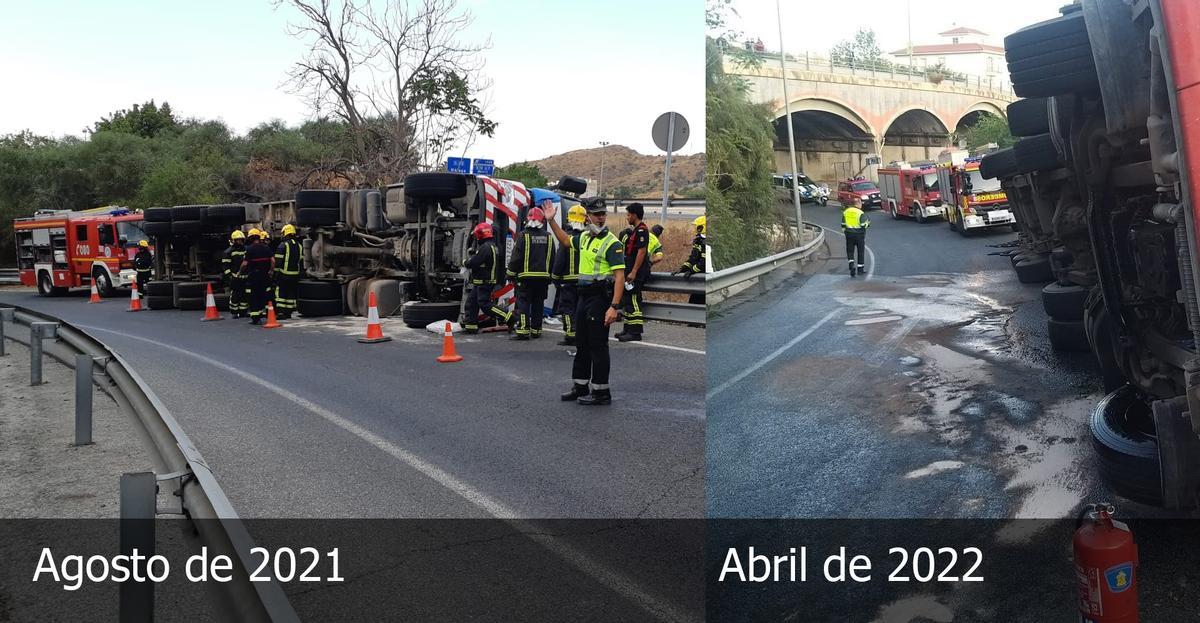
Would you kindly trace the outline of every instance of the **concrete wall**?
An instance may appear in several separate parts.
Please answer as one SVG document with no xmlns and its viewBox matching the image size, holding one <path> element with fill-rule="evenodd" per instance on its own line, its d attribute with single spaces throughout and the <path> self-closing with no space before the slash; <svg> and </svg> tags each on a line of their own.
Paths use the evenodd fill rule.
<svg viewBox="0 0 1200 623">
<path fill-rule="evenodd" d="M 836 189 L 836 183 L 849 175 L 853 175 L 861 169 L 863 175 L 873 179 L 876 167 L 872 166 L 864 168 L 867 153 L 849 153 L 807 152 L 797 151 L 797 168 L 815 181 L 828 183 L 831 189 Z M 790 173 L 791 167 L 788 150 L 775 150 L 775 170 L 779 173 Z"/>
</svg>

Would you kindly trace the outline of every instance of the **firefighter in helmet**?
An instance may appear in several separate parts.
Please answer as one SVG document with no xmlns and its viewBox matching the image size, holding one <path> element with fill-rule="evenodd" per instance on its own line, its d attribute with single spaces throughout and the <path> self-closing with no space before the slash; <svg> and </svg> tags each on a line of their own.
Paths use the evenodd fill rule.
<svg viewBox="0 0 1200 623">
<path fill-rule="evenodd" d="M 467 294 L 463 318 L 461 323 L 465 333 L 476 333 L 479 329 L 478 319 L 481 312 L 495 319 L 497 323 L 504 324 L 509 323 L 510 313 L 503 309 L 493 299 L 493 294 L 503 282 L 503 256 L 494 240 L 494 231 L 492 225 L 485 223 L 478 223 L 471 233 L 475 243 L 469 252 L 470 254 L 463 266 L 469 271 L 469 290 Z"/>
<path fill-rule="evenodd" d="M 248 310 L 245 276 L 240 270 L 245 256 L 245 234 L 240 230 L 234 230 L 230 236 L 230 246 L 225 249 L 222 259 L 222 267 L 225 284 L 229 299 L 229 309 L 233 318 L 242 318 L 246 317 Z"/>
<path fill-rule="evenodd" d="M 507 273 L 509 277 L 515 280 L 517 293 L 518 319 L 513 339 L 522 340 L 541 337 L 544 305 L 548 290 L 552 257 L 550 236 L 545 227 L 546 218 L 542 208 L 534 207 L 527 212 L 525 225 L 515 239 Z"/>
<path fill-rule="evenodd" d="M 245 280 L 249 290 L 249 314 L 252 324 L 256 325 L 260 324 L 264 317 L 268 300 L 268 290 L 270 286 L 275 268 L 275 262 L 272 250 L 259 238 L 262 234 L 257 230 L 252 230 L 247 239 L 250 243 L 245 253 L 241 268 L 241 272 L 247 276 Z"/>
<path fill-rule="evenodd" d="M 149 243 L 146 239 L 138 242 L 138 250 L 133 259 L 134 268 L 136 273 L 137 287 L 140 294 L 145 295 L 147 283 L 150 280 L 153 268 L 153 256 L 149 249 Z"/>
<path fill-rule="evenodd" d="M 302 268 L 302 251 L 301 244 L 296 236 L 296 229 L 294 225 L 288 224 L 283 226 L 282 233 L 283 238 L 276 248 L 274 255 L 276 270 L 274 298 L 274 303 L 279 319 L 288 319 L 297 309 L 297 290 Z"/>
</svg>

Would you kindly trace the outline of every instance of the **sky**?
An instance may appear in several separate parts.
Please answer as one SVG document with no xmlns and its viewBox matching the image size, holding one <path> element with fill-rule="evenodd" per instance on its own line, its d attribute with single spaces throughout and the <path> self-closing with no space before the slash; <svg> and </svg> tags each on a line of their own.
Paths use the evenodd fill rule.
<svg viewBox="0 0 1200 623">
<path fill-rule="evenodd" d="M 777 20 L 776 3 L 770 0 L 734 0 L 733 5 L 737 13 L 731 20 L 732 27 L 745 33 L 749 39 L 761 38 L 768 49 L 779 49 L 779 21 L 784 24 L 784 49 L 789 52 L 827 52 L 837 42 L 852 37 L 859 27 L 873 28 L 884 54 L 906 47 L 908 38 L 909 4 L 904 0 L 852 0 L 839 2 L 826 0 L 780 0 L 781 20 Z M 988 33 L 990 42 L 1001 45 L 1004 36 L 1027 25 L 1059 16 L 1058 7 L 1070 3 L 1066 0 L 1017 0 L 936 2 L 912 1 L 911 25 L 913 45 L 944 42 L 937 34 L 955 26 L 967 26 Z"/>
<path fill-rule="evenodd" d="M 304 54 L 304 45 L 287 34 L 287 23 L 297 17 L 290 7 L 275 8 L 271 0 L 156 0 L 40 0 L 0 0 L 5 35 L 0 38 L 0 72 L 7 88 L 0 102 L 0 135 L 28 129 L 43 135 L 79 134 L 107 113 L 152 99 L 169 102 L 177 115 L 222 120 L 239 133 L 275 117 L 294 125 L 312 116 L 303 100 L 285 88 L 287 69 Z M 494 159 L 498 165 L 597 146 L 602 141 L 625 145 L 645 154 L 660 154 L 650 136 L 654 119 L 670 109 L 683 115 L 690 124 L 691 138 L 680 154 L 704 151 L 703 8 L 702 0 L 459 0 L 476 17 L 473 25 L 462 33 L 463 40 L 480 43 L 491 39 L 484 72 L 492 80 L 490 117 L 500 123 L 494 138 L 481 138 L 465 156 Z"/>
</svg>

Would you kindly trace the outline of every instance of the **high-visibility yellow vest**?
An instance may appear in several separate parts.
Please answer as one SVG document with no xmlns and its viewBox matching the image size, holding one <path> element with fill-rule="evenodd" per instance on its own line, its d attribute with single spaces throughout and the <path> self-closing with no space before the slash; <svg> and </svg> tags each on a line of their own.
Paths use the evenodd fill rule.
<svg viewBox="0 0 1200 623">
<path fill-rule="evenodd" d="M 863 220 L 864 212 L 856 206 L 849 206 L 843 212 L 843 219 L 842 224 L 843 228 L 847 230 L 864 231 L 867 226 L 869 226 L 869 222 Z"/>
<path fill-rule="evenodd" d="M 580 256 L 579 261 L 579 273 L 581 282 L 592 282 L 613 281 L 613 270 L 625 268 L 624 264 L 616 265 L 610 265 L 607 259 L 607 255 L 612 246 L 621 246 L 620 242 L 610 231 L 606 231 L 602 237 L 595 237 L 589 232 L 582 233 L 579 239 Z"/>
<path fill-rule="evenodd" d="M 651 257 L 660 252 L 661 252 L 662 246 L 660 240 L 652 233 L 650 233 L 648 249 L 648 252 Z"/>
</svg>

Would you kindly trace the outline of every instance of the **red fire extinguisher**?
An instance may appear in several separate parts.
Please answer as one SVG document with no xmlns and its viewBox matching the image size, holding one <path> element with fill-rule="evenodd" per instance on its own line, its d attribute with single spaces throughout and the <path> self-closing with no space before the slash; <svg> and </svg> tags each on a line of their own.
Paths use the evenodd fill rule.
<svg viewBox="0 0 1200 623">
<path fill-rule="evenodd" d="M 1138 623 L 1138 616 L 1136 584 L 1137 560 L 1137 547 L 1127 524 L 1111 519 L 1115 509 L 1111 504 L 1092 504 L 1085 507 L 1079 515 L 1073 541 L 1073 548 L 1078 587 L 1078 605 L 1081 623 Z"/>
</svg>

